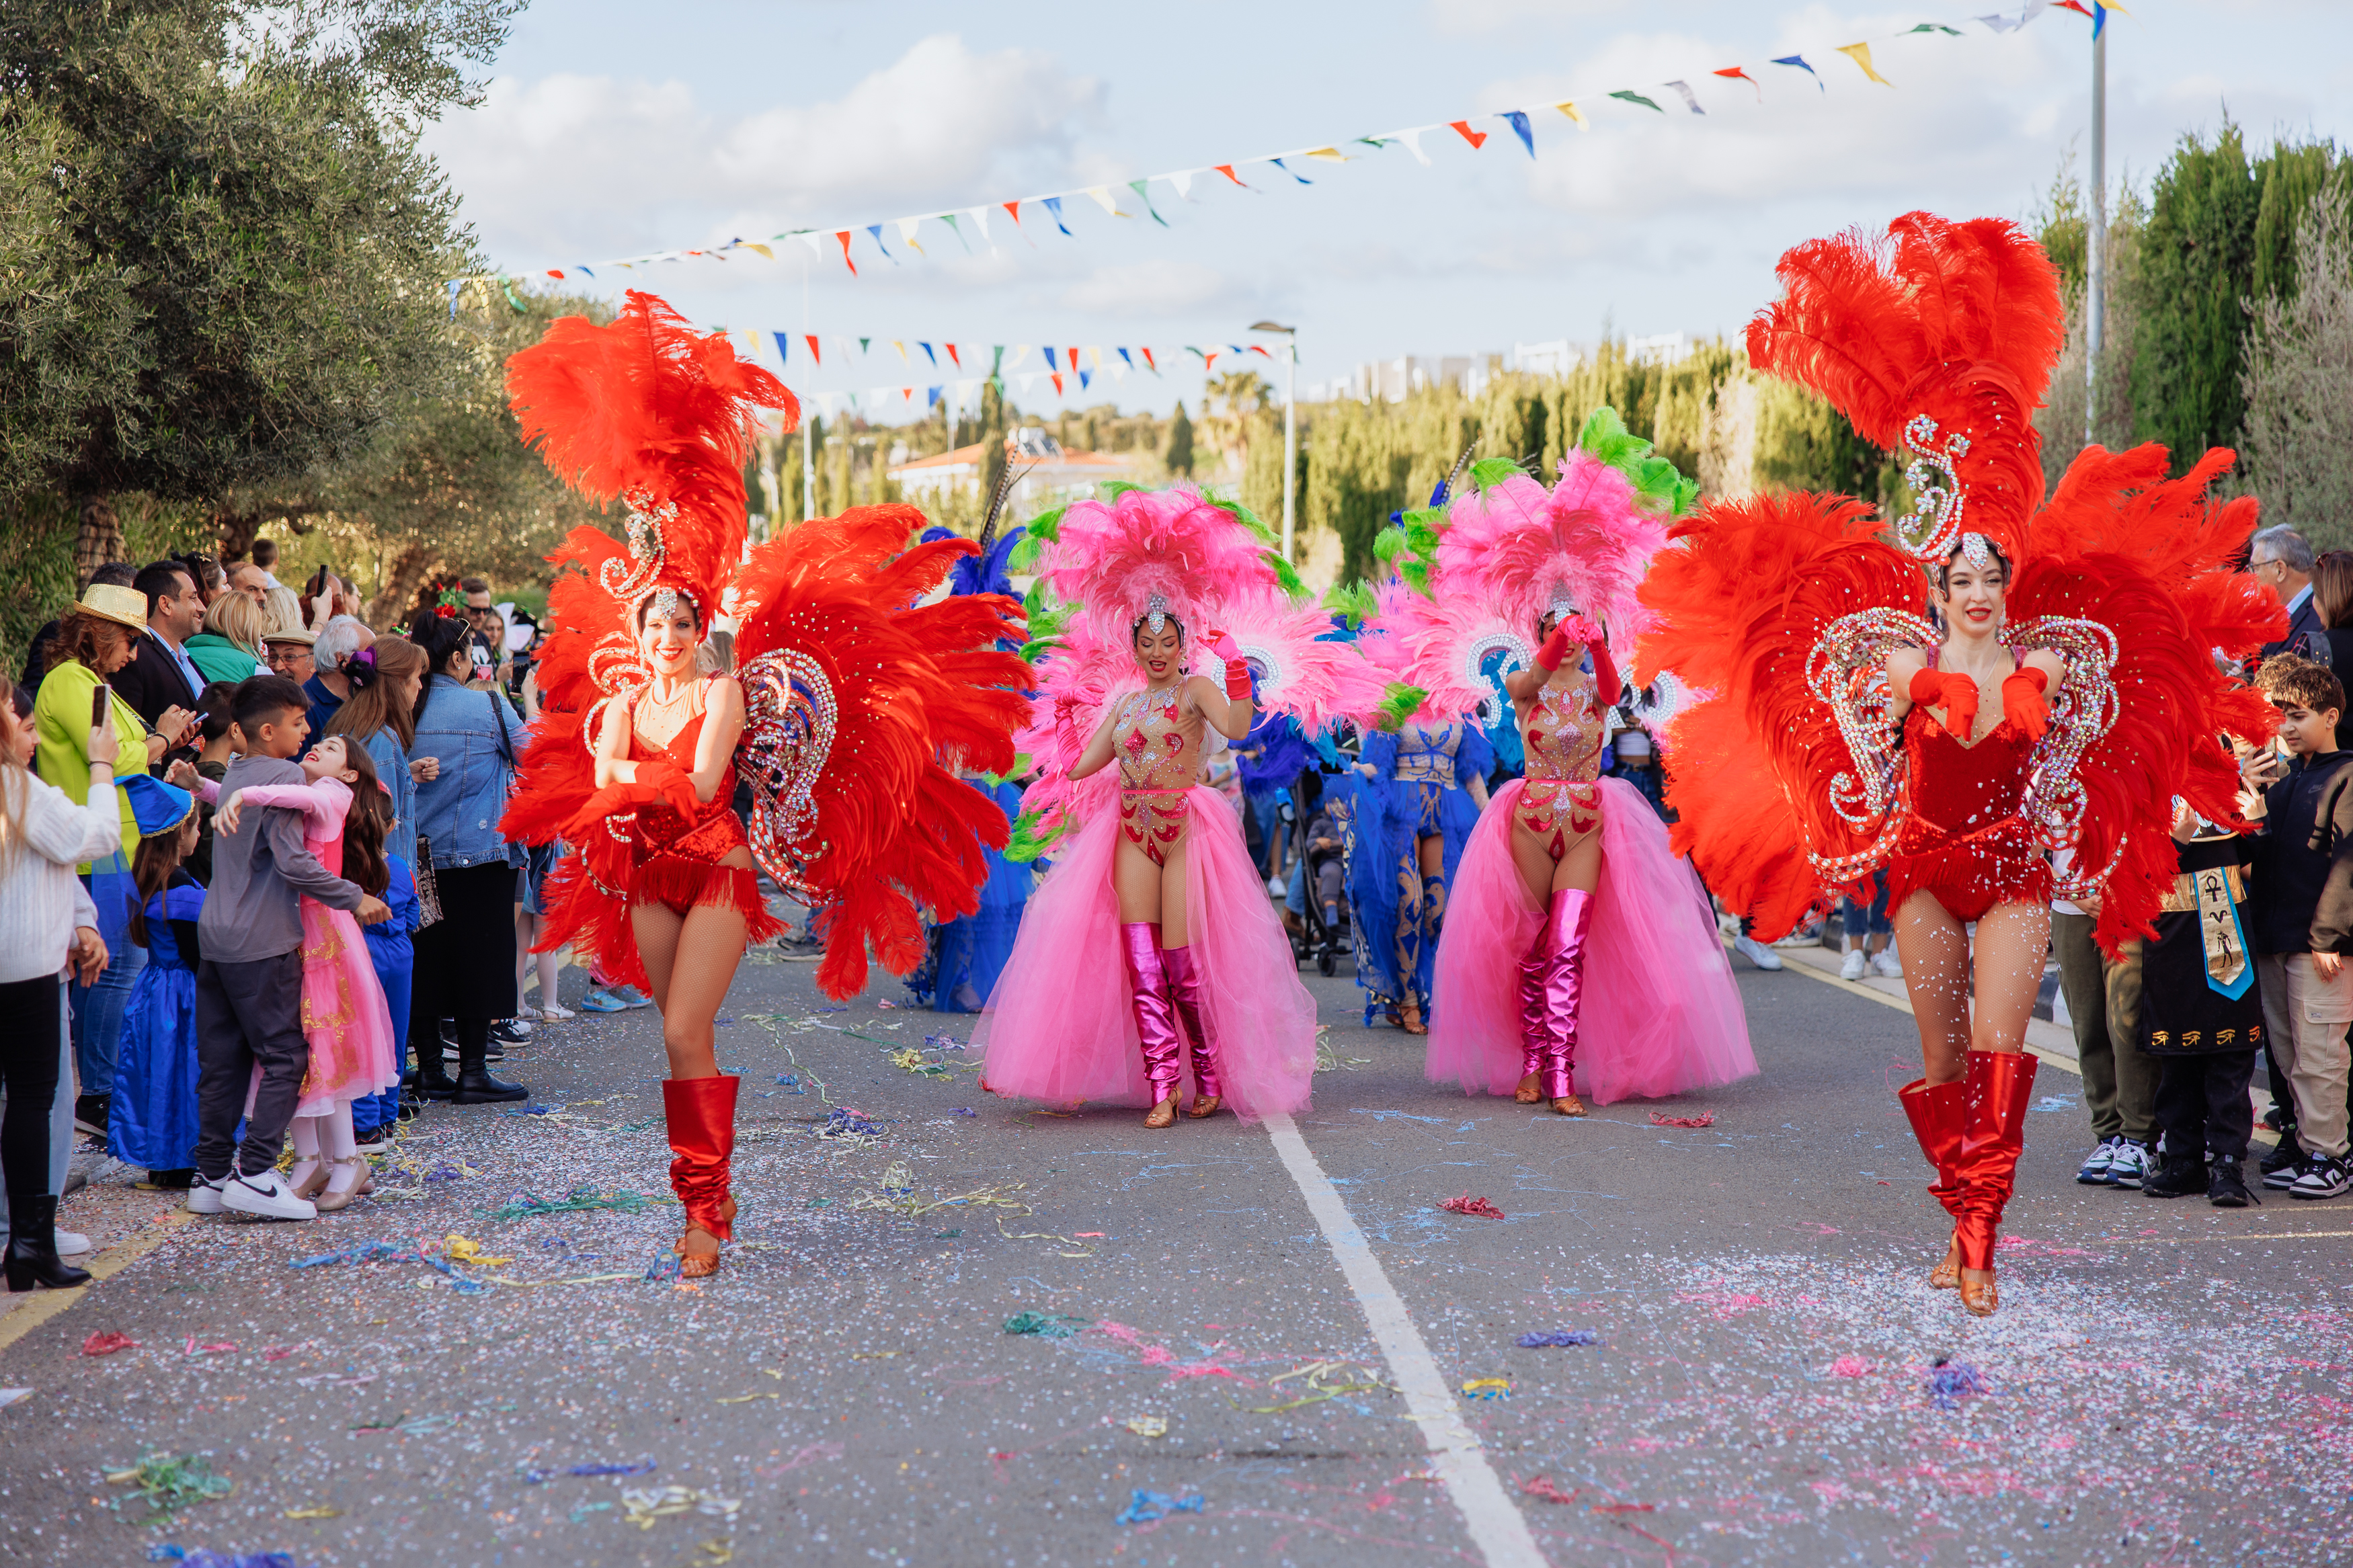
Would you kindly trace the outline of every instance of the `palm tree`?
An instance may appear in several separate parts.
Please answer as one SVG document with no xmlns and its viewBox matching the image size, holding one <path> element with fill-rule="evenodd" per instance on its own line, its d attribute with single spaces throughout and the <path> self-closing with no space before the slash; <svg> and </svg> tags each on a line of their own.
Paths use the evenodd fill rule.
<svg viewBox="0 0 2353 1568">
<path fill-rule="evenodd" d="M 1271 385 L 1253 371 L 1235 370 L 1211 377 L 1205 386 L 1204 415 L 1199 426 L 1207 444 L 1224 458 L 1230 468 L 1242 468 L 1252 420 L 1271 396 Z"/>
</svg>

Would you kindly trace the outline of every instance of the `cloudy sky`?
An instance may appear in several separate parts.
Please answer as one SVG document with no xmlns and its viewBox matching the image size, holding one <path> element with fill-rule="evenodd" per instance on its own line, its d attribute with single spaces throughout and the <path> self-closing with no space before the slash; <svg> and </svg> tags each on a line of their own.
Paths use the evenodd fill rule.
<svg viewBox="0 0 2353 1568">
<path fill-rule="evenodd" d="M 915 343 L 1102 345 L 1240 342 L 1260 318 L 1298 323 L 1303 386 L 1394 355 L 1508 352 L 1515 342 L 1664 332 L 1733 333 L 1770 294 L 1773 258 L 1798 239 L 1924 207 L 1953 216 L 2030 214 L 2071 144 L 2088 152 L 2089 22 L 2056 8 L 2003 37 L 1974 19 L 1997 0 L 1938 0 L 1907 10 L 1759 0 L 1629 5 L 1619 0 L 1364 0 L 1358 4 L 977 6 L 916 0 L 707 0 L 669 7 L 619 0 L 532 0 L 478 110 L 445 120 L 429 138 L 493 264 L 522 272 L 805 227 L 856 226 L 859 276 L 798 245 L 575 279 L 571 288 L 650 286 L 699 322 L 822 335 L 827 363 L 786 367 L 796 390 L 852 390 L 935 380 Z M 2180 134 L 2233 118 L 2260 143 L 2282 132 L 2353 139 L 2353 7 L 2339 0 L 2135 0 L 2109 23 L 2109 179 L 2144 181 Z M 1153 174 L 1568 98 L 1589 114 L 1589 132 L 1548 110 L 1535 117 L 1533 162 L 1498 120 L 1477 152 L 1450 131 L 1422 138 L 1426 167 L 1402 144 L 1300 167 L 1310 186 L 1265 165 L 1240 170 L 1255 193 L 1212 176 L 1148 190 L 1168 226 L 1112 216 L 1082 196 L 1064 204 L 1071 239 L 1028 206 L 1018 229 L 996 211 L 989 239 L 925 223 L 913 255 L 886 226 L 887 261 L 861 229 L 868 223 L 1105 182 L 1136 212 L 1125 182 Z M 1080 392 L 1071 405 L 1198 405 L 1196 363 Z M 1930 22 L 1960 29 L 1873 45 L 1878 86 L 1836 49 Z M 1620 88 L 1657 98 L 1663 114 L 1609 100 Z M 1050 413 L 1058 400 L 1042 381 L 1016 401 Z M 873 337 L 871 351 L 844 362 L 834 337 Z M 1688 80 L 1706 113 L 1693 115 L 1665 81 Z M 1710 75 L 1740 64 L 1762 88 Z M 1817 79 L 1769 60 L 1799 53 Z"/>
</svg>

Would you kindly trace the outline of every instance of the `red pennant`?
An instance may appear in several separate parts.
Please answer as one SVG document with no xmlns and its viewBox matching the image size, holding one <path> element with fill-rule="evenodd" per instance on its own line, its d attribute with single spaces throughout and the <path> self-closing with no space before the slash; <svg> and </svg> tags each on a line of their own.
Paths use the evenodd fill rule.
<svg viewBox="0 0 2353 1568">
<path fill-rule="evenodd" d="M 1246 183 L 1241 182 L 1231 164 L 1214 165 L 1215 171 L 1222 174 L 1237 185 L 1245 189 L 1252 189 Z"/>
<path fill-rule="evenodd" d="M 1488 133 L 1473 131 L 1465 120 L 1450 122 L 1451 127 L 1458 132 L 1474 150 L 1481 148 L 1488 138 Z"/>
<path fill-rule="evenodd" d="M 1152 352 L 1148 347 L 1144 347 L 1140 351 L 1143 354 L 1147 364 L 1155 373 L 1158 374 Z"/>
<path fill-rule="evenodd" d="M 1250 345 L 1250 352 L 1258 353 L 1263 357 L 1271 358 L 1271 353 L 1261 345 Z"/>
<path fill-rule="evenodd" d="M 1021 204 L 1018 199 L 1000 204 L 1003 207 L 1011 216 L 1018 226 L 1019 222 L 1019 207 Z"/>
<path fill-rule="evenodd" d="M 562 269 L 548 269 L 546 275 L 552 279 L 561 279 L 565 275 Z"/>
<path fill-rule="evenodd" d="M 2055 8 L 2066 9 L 2090 18 L 2094 16 L 2093 12 L 2077 0 L 2052 0 Z"/>
<path fill-rule="evenodd" d="M 1205 373 L 1214 365 L 1214 361 L 1219 355 L 1219 352 L 1211 352 L 1204 354 L 1204 365 Z"/>
<path fill-rule="evenodd" d="M 858 271 L 850 256 L 851 235 L 849 230 L 836 231 L 835 237 L 839 243 L 846 264 L 854 276 Z"/>
<path fill-rule="evenodd" d="M 1060 374 L 1057 373 L 1051 374 L 1050 378 L 1053 384 L 1058 395 L 1061 395 L 1063 388 L 1063 377 Z"/>
<path fill-rule="evenodd" d="M 1070 369 L 1075 373 L 1077 367 L 1077 363 L 1080 350 L 1073 346 L 1067 349 L 1067 357 Z"/>
<path fill-rule="evenodd" d="M 804 340 L 809 349 L 813 361 L 821 366 L 821 355 L 818 337 L 813 334 L 804 334 Z"/>
<path fill-rule="evenodd" d="M 961 369 L 961 363 L 957 350 L 957 345 L 952 342 L 947 342 L 944 346 L 956 368 Z"/>
<path fill-rule="evenodd" d="M 1747 75 L 1744 67 L 1735 67 L 1716 69 L 1711 73 L 1723 79 L 1747 80 L 1756 89 L 1760 102 L 1762 98 L 1761 86 L 1755 79 Z"/>
</svg>

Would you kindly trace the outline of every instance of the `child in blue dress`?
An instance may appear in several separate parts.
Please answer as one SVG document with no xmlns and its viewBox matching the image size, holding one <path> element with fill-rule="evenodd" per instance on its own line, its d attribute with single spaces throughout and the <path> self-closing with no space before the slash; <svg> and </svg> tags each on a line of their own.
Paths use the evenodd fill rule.
<svg viewBox="0 0 2353 1568">
<path fill-rule="evenodd" d="M 155 1186 L 185 1190 L 192 1182 L 196 1121 L 195 969 L 201 959 L 195 929 L 206 892 L 183 865 L 198 842 L 199 823 L 195 798 L 187 792 L 142 773 L 120 780 L 142 834 L 132 868 L 139 902 L 129 921 L 131 940 L 148 950 L 147 964 L 135 978 L 126 1007 L 107 1121 L 108 1149 L 114 1157 L 147 1171 Z"/>
<path fill-rule="evenodd" d="M 358 865 L 355 879 L 364 891 L 384 900 L 392 912 L 388 921 L 362 928 L 369 955 L 390 1012 L 396 1046 L 405 1054 L 408 1032 L 414 960 L 412 934 L 418 925 L 419 907 L 412 866 L 390 847 L 394 811 L 391 797 L 381 790 L 370 790 L 354 799 L 353 809 L 375 812 L 387 838 L 384 859 L 388 874 L 385 887 L 370 886 L 369 868 Z M 353 1102 L 354 1138 L 363 1146 L 385 1141 L 404 1114 L 401 1088 L 397 1084 L 377 1095 Z"/>
</svg>

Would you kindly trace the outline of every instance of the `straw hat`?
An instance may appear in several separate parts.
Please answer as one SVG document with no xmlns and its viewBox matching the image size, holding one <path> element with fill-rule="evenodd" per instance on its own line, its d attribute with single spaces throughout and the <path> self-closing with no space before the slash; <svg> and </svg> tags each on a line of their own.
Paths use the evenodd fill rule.
<svg viewBox="0 0 2353 1568">
<path fill-rule="evenodd" d="M 78 611 L 144 632 L 148 628 L 146 595 L 129 586 L 93 583 L 85 589 L 77 606 Z"/>
<path fill-rule="evenodd" d="M 311 647 L 317 642 L 317 633 L 303 629 L 272 630 L 264 634 L 261 640 L 265 645 L 271 643 L 290 643 Z"/>
</svg>

